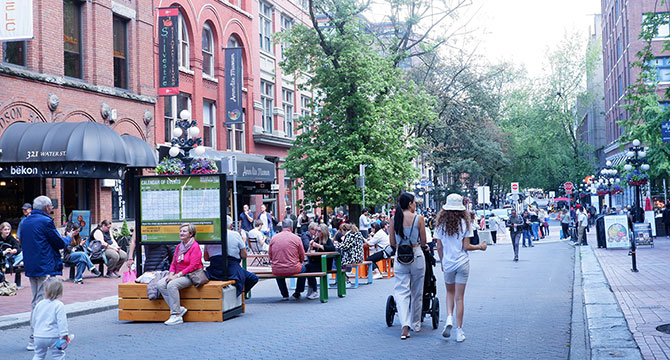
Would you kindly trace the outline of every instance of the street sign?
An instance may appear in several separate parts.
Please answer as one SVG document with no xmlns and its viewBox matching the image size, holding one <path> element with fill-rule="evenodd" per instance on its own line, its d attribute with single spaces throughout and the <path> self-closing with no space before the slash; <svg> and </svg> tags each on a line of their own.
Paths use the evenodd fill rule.
<svg viewBox="0 0 670 360">
<path fill-rule="evenodd" d="M 490 203 L 490 187 L 486 186 L 479 186 L 481 187 L 477 187 L 478 199 L 478 203 L 481 204 L 486 204 Z"/>
<path fill-rule="evenodd" d="M 514 182 L 510 184 L 512 185 L 511 186 L 512 194 L 518 194 L 519 192 L 519 184 L 518 182 Z"/>
<path fill-rule="evenodd" d="M 549 197 L 553 199 L 554 197 L 555 199 L 555 192 L 553 191 L 549 191 Z"/>
<path fill-rule="evenodd" d="M 572 194 L 572 190 L 567 190 L 566 188 L 566 193 L 567 195 L 571 195 Z"/>
<path fill-rule="evenodd" d="M 571 191 L 575 188 L 574 187 L 573 183 L 569 182 L 566 182 L 564 185 L 564 189 L 566 190 L 566 194 L 569 190 L 571 194 L 573 192 Z"/>
<path fill-rule="evenodd" d="M 661 127 L 662 137 L 662 141 L 665 142 L 670 142 L 670 121 L 666 122 L 662 122 Z"/>
</svg>

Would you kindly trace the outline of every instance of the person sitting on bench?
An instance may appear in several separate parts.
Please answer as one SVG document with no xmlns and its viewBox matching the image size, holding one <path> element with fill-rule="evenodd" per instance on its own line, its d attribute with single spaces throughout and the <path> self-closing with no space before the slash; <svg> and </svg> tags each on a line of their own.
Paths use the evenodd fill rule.
<svg viewBox="0 0 670 360">
<path fill-rule="evenodd" d="M 272 237 L 269 247 L 268 255 L 272 264 L 272 273 L 276 276 L 289 276 L 301 273 L 306 272 L 306 268 L 303 264 L 305 257 L 305 251 L 301 239 L 296 235 L 292 233 L 293 225 L 293 221 L 289 218 L 282 219 L 282 231 Z M 289 298 L 288 289 L 284 278 L 277 278 L 276 281 L 282 296 L 282 301 L 287 301 Z M 292 295 L 296 300 L 300 298 L 300 293 L 304 290 L 305 280 L 297 284 L 295 293 Z"/>
<path fill-rule="evenodd" d="M 1 252 L 0 257 L 5 257 L 6 261 L 7 267 L 10 273 L 14 273 L 14 267 L 16 267 L 21 263 L 23 259 L 23 255 L 20 243 L 14 237 L 11 233 L 12 227 L 8 222 L 3 222 L 0 226 L 0 243 L 4 243 L 0 249 Z M 1 271 L 5 269 L 0 269 Z"/>
<path fill-rule="evenodd" d="M 90 272 L 97 276 L 101 276 L 102 275 L 98 269 L 96 269 L 89 256 L 86 250 L 86 239 L 81 238 L 80 233 L 81 225 L 71 222 L 66 226 L 65 233 L 72 231 L 72 240 L 68 246 L 64 250 L 64 256 L 63 260 L 65 263 L 69 263 L 76 267 L 76 272 L 74 282 L 78 284 L 83 284 L 83 273 L 85 269 L 89 269 Z"/>
<path fill-rule="evenodd" d="M 243 291 L 249 292 L 254 285 L 259 281 L 258 276 L 246 270 L 240 265 L 241 259 L 247 259 L 247 254 L 246 247 L 239 232 L 233 230 L 233 218 L 227 215 L 227 275 L 229 277 L 225 280 L 235 280 L 235 284 L 238 297 Z M 206 271 L 207 277 L 211 280 L 224 280 L 222 251 L 222 245 L 205 245 L 205 260 L 209 260 L 210 264 Z"/>
<path fill-rule="evenodd" d="M 381 260 L 389 258 L 393 255 L 394 251 L 390 246 L 388 231 L 388 222 L 382 220 L 381 224 L 375 222 L 371 226 L 374 234 L 371 240 L 367 241 L 368 246 L 377 246 L 381 248 L 381 250 L 371 255 L 364 260 L 373 262 L 374 273 L 373 277 L 376 279 L 383 278 L 376 263 Z"/>
</svg>

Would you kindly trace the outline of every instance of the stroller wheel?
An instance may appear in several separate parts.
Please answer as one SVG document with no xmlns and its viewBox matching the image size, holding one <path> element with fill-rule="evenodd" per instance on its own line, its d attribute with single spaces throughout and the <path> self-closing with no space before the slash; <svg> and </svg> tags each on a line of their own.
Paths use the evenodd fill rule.
<svg viewBox="0 0 670 360">
<path fill-rule="evenodd" d="M 432 303 L 431 315 L 433 328 L 436 329 L 439 327 L 439 301 L 437 297 L 434 297 Z"/>
<path fill-rule="evenodd" d="M 386 323 L 388 327 L 391 327 L 393 324 L 395 314 L 397 310 L 396 307 L 395 301 L 393 295 L 389 295 L 387 299 L 386 306 Z"/>
</svg>

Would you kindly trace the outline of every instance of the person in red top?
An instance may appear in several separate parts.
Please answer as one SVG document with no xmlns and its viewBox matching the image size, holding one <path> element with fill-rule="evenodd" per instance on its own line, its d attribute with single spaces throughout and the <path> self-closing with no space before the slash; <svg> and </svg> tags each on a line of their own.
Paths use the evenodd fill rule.
<svg viewBox="0 0 670 360">
<path fill-rule="evenodd" d="M 183 317 L 188 310 L 184 307 L 180 305 L 180 297 L 179 290 L 187 287 L 193 284 L 189 277 L 185 275 L 203 267 L 202 260 L 202 253 L 199 244 L 195 241 L 196 229 L 195 225 L 188 223 L 180 225 L 180 231 L 179 236 L 181 241 L 175 251 L 168 275 L 159 281 L 157 286 L 159 291 L 170 308 L 171 314 L 170 318 L 164 322 L 167 325 L 175 325 L 183 323 Z"/>
<path fill-rule="evenodd" d="M 296 235 L 292 233 L 293 225 L 293 221 L 289 218 L 285 218 L 282 222 L 282 231 L 272 237 L 269 246 L 268 254 L 272 265 L 272 273 L 277 276 L 290 276 L 299 273 L 305 272 L 306 268 L 303 263 L 305 259 L 305 251 L 301 239 Z M 276 280 L 284 302 L 289 299 L 288 289 L 284 278 L 277 278 Z M 300 294 L 304 289 L 304 282 L 302 282 L 302 289 L 298 285 L 293 296 L 296 300 L 300 298 Z"/>
</svg>

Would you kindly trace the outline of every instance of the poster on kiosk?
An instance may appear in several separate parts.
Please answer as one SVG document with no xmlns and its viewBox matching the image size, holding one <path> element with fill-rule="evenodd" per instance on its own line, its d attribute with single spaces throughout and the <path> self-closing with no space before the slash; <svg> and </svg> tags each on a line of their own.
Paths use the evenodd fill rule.
<svg viewBox="0 0 670 360">
<path fill-rule="evenodd" d="M 628 219 L 626 215 L 608 215 L 604 217 L 604 222 L 606 242 L 606 247 L 609 249 L 623 248 L 627 249 L 630 248 L 630 235 L 628 227 Z"/>
</svg>

